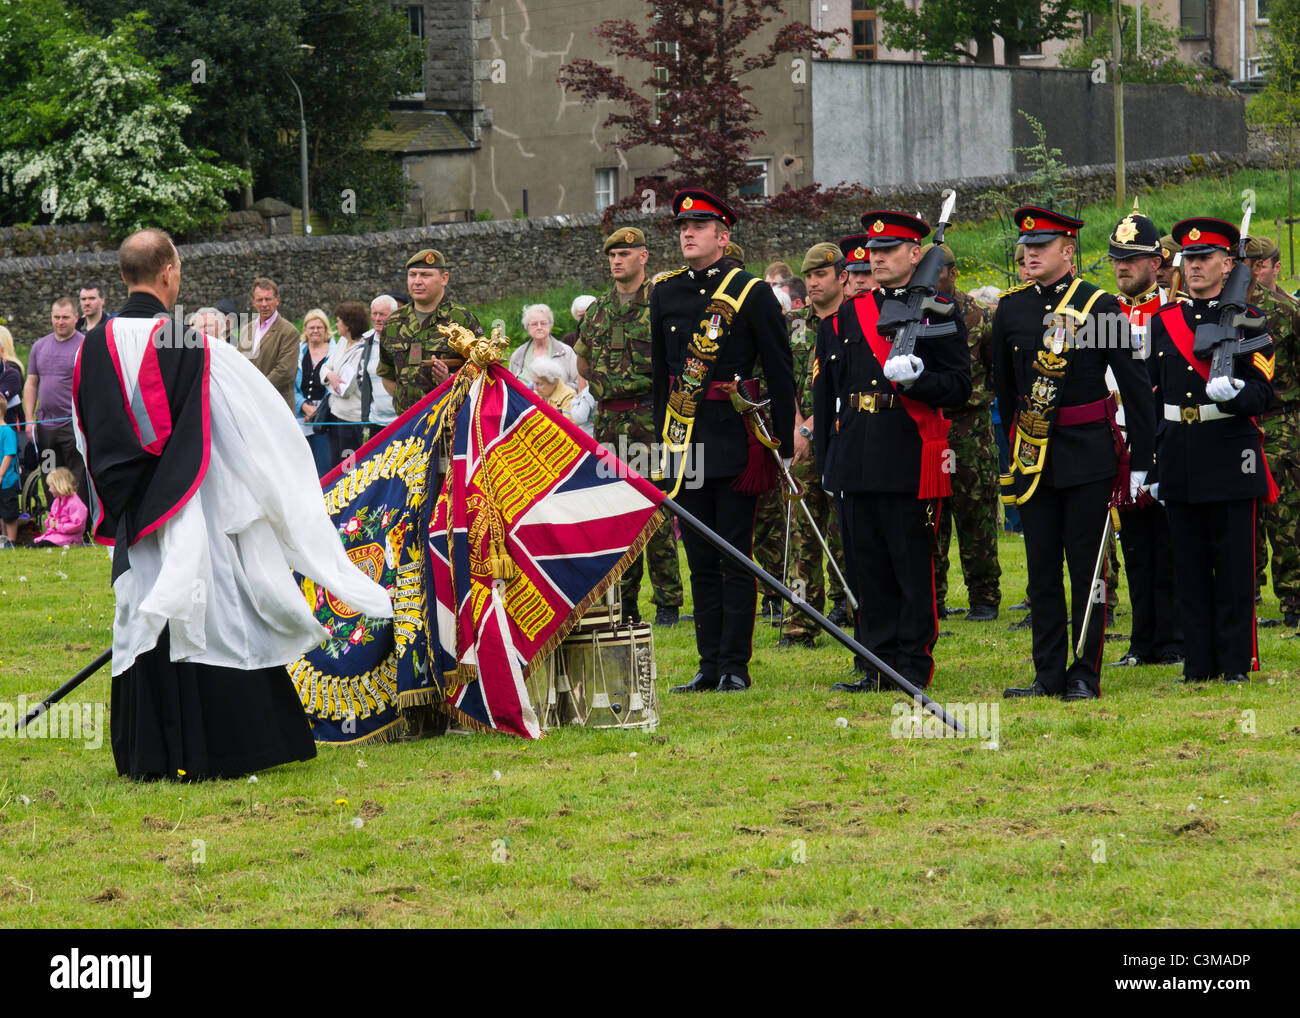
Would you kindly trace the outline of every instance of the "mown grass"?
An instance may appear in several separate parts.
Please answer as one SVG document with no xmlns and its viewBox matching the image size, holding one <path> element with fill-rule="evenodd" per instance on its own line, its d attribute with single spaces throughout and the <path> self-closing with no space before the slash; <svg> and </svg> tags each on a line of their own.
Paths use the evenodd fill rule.
<svg viewBox="0 0 1300 1018">
<path fill-rule="evenodd" d="M 7 926 L 1197 926 L 1293 926 L 1297 924 L 1300 715 L 1295 693 L 1300 643 L 1275 629 L 1260 630 L 1265 669 L 1246 687 L 1175 685 L 1176 668 L 1108 671 L 1102 701 L 1077 704 L 999 701 L 1004 685 L 1029 681 L 1030 634 L 1006 629 L 1019 614 L 1006 611 L 993 625 L 948 620 L 931 692 L 940 702 L 996 702 L 1001 710 L 997 750 L 966 740 L 894 737 L 896 695 L 830 694 L 848 658 L 824 637 L 814 651 L 777 651 L 772 627 L 757 626 L 751 692 L 729 695 L 667 696 L 666 688 L 694 671 L 690 625 L 655 632 L 662 721 L 657 733 L 562 730 L 534 744 L 500 737 L 462 735 L 355 750 L 323 748 L 317 760 L 263 772 L 256 783 L 136 784 L 117 778 L 107 740 L 98 750 L 68 740 L 4 740 L 0 747 L 0 924 Z M 79 548 L 66 553 L 21 550 L 0 557 L 0 704 L 43 696 L 107 645 L 113 605 L 103 551 Z M 1001 541 L 1004 603 L 1017 600 L 1024 584 L 1023 543 L 1010 535 Z M 103 672 L 75 692 L 73 700 L 107 703 L 109 683 Z M 950 602 L 961 603 L 966 592 L 954 573 Z"/>
</svg>

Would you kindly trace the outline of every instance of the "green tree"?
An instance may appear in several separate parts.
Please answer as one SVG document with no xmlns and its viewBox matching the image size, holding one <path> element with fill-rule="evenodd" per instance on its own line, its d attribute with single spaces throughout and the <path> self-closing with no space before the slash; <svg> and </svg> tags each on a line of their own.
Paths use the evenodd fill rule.
<svg viewBox="0 0 1300 1018">
<path fill-rule="evenodd" d="M 368 152 L 363 145 L 371 129 L 385 125 L 390 97 L 409 90 L 421 61 L 420 44 L 410 36 L 406 21 L 386 0 L 204 0 L 73 0 L 102 29 L 129 10 L 143 9 L 148 15 L 149 32 L 141 45 L 164 66 L 168 82 L 189 82 L 197 105 L 185 128 L 188 139 L 212 148 L 250 171 L 252 182 L 242 197 L 245 204 L 267 193 L 301 205 L 297 132 L 300 119 L 297 97 L 287 75 L 291 75 L 302 92 L 309 134 L 309 175 L 313 207 L 325 213 L 335 229 L 357 229 L 405 200 L 401 163 L 389 154 Z M 355 191 L 356 213 L 343 211 L 342 189 Z M 315 47 L 309 55 L 300 45 Z"/>
<path fill-rule="evenodd" d="M 890 48 L 921 51 L 927 60 L 954 62 L 964 59 L 987 65 L 995 64 L 994 37 L 1000 37 L 1005 43 L 1004 63 L 1018 65 L 1022 48 L 1049 40 L 1071 37 L 1081 30 L 1083 14 L 1102 12 L 1110 6 L 1108 0 L 1047 0 L 1037 3 L 1020 0 L 926 0 L 914 9 L 909 0 L 885 0 L 877 9 L 882 25 L 882 41 Z"/>
<path fill-rule="evenodd" d="M 1269 35 L 1263 47 L 1268 59 L 1265 86 L 1249 107 L 1247 115 L 1252 122 L 1285 131 L 1287 143 L 1286 158 L 1288 206 L 1287 218 L 1289 255 L 1291 270 L 1296 271 L 1294 229 L 1296 214 L 1294 187 L 1296 128 L 1300 120 L 1300 0 L 1274 0 L 1269 7 Z"/>
<path fill-rule="evenodd" d="M 162 88 L 157 68 L 136 48 L 143 21 L 135 15 L 115 24 L 105 38 L 92 34 L 57 0 L 6 1 L 0 12 L 0 125 L 0 217 L 5 223 L 103 220 L 119 236 L 145 226 L 157 226 L 181 235 L 220 220 L 228 209 L 222 193 L 239 187 L 244 178 L 236 168 L 217 160 L 214 153 L 186 145 L 179 128 L 190 112 L 186 87 Z"/>
<path fill-rule="evenodd" d="M 1142 52 L 1137 53 L 1137 16 L 1134 7 L 1122 5 L 1121 57 L 1124 83 L 1178 83 L 1194 80 L 1198 72 L 1194 67 L 1178 59 L 1179 33 L 1148 13 L 1142 24 Z M 1059 64 L 1063 67 L 1087 70 L 1099 58 L 1107 63 L 1107 81 L 1114 81 L 1112 23 L 1107 19 L 1105 30 L 1099 30 L 1062 53 Z"/>
</svg>

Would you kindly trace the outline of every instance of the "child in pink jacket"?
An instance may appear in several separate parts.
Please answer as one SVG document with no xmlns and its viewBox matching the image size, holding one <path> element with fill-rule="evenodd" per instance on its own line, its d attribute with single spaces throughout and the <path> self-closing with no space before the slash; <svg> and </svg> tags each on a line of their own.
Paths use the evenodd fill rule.
<svg viewBox="0 0 1300 1018">
<path fill-rule="evenodd" d="M 48 483 L 49 489 L 55 497 L 47 517 L 45 531 L 32 542 L 36 546 L 65 546 L 82 543 L 82 536 L 85 528 L 88 512 L 85 505 L 78 496 L 75 476 L 66 468 L 59 468 L 51 472 Z"/>
</svg>

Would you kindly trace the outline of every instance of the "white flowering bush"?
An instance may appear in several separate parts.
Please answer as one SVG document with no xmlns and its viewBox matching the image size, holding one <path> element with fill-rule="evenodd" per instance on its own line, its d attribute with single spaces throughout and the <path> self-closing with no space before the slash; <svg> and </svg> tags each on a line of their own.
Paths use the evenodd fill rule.
<svg viewBox="0 0 1300 1018">
<path fill-rule="evenodd" d="M 181 125 L 190 112 L 185 89 L 162 90 L 155 67 L 137 51 L 134 38 L 142 23 L 139 15 L 120 21 L 106 38 L 81 32 L 58 4 L 40 0 L 30 6 L 0 3 L 0 64 L 18 72 L 0 79 L 0 208 L 7 223 L 105 221 L 118 236 L 146 227 L 158 227 L 180 235 L 221 220 L 229 209 L 222 193 L 237 190 L 247 175 L 242 170 L 220 161 L 214 153 L 191 148 L 182 140 Z M 64 19 L 31 35 L 32 21 L 23 14 Z"/>
</svg>

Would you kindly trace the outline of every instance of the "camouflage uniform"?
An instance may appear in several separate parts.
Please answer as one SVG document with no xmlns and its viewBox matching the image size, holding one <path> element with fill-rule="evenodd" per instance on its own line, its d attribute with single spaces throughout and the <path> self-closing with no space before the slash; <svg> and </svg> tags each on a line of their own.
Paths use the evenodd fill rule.
<svg viewBox="0 0 1300 1018">
<path fill-rule="evenodd" d="M 1263 585 L 1266 554 L 1263 544 L 1265 532 L 1273 550 L 1271 570 L 1274 592 L 1278 598 L 1283 616 L 1300 613 L 1300 304 L 1285 294 L 1273 291 L 1262 294 L 1257 290 L 1251 300 L 1266 316 L 1275 352 L 1273 382 L 1274 402 L 1270 412 L 1258 421 L 1265 432 L 1264 449 L 1272 474 L 1280 489 L 1278 503 L 1267 507 L 1263 520 L 1257 521 L 1256 531 L 1260 546 L 1257 557 L 1260 585 Z"/>
<path fill-rule="evenodd" d="M 952 296 L 968 327 L 972 374 L 971 398 L 965 406 L 947 414 L 953 422 L 948 438 L 956 466 L 952 480 L 953 496 L 947 500 L 940 515 L 935 571 L 936 603 L 942 606 L 946 601 L 949 548 L 955 516 L 961 563 L 971 605 L 1000 605 L 1000 567 L 998 559 L 999 454 L 992 426 L 991 408 L 993 404 L 991 330 L 993 314 L 967 294 L 957 289 Z"/>
<path fill-rule="evenodd" d="M 580 322 L 574 352 L 588 363 L 588 382 L 598 406 L 594 424 L 594 438 L 648 476 L 651 462 L 636 463 L 637 453 L 647 458 L 660 442 L 654 428 L 651 388 L 651 345 L 649 307 L 652 284 L 648 279 L 626 303 L 621 303 L 614 287 L 597 298 Z M 646 546 L 652 591 L 650 600 L 658 607 L 681 607 L 683 599 L 676 540 L 670 520 L 661 527 Z M 643 569 L 642 559 L 638 557 L 622 576 L 621 595 L 627 611 L 637 606 Z M 608 401 L 636 402 L 616 409 L 607 406 Z"/>
<path fill-rule="evenodd" d="M 438 327 L 452 323 L 460 325 L 477 335 L 483 335 L 483 330 L 473 313 L 444 296 L 422 327 L 414 303 L 402 306 L 388 320 L 381 335 L 379 361 L 377 373 L 381 379 L 395 380 L 396 384 L 393 400 L 394 411 L 398 414 L 404 413 L 437 387 L 430 368 L 419 366 L 419 361 L 435 356 L 446 362 L 453 373 L 461 367 L 462 359 L 453 352 Z"/>
</svg>

